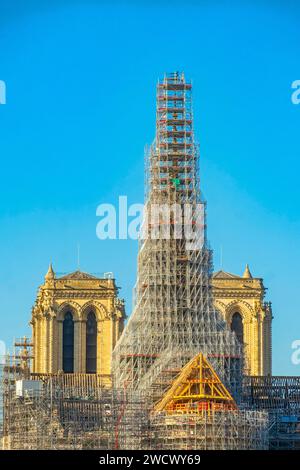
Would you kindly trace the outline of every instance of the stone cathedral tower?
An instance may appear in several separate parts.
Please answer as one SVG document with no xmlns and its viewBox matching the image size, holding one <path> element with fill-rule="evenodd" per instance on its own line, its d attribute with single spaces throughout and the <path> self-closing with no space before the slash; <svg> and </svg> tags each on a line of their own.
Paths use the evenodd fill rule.
<svg viewBox="0 0 300 470">
<path fill-rule="evenodd" d="M 31 322 L 33 333 L 33 373 L 54 374 L 60 371 L 67 373 L 96 373 L 108 379 L 111 372 L 111 358 L 114 347 L 122 331 L 125 317 L 124 302 L 118 298 L 118 289 L 113 278 L 108 272 L 102 279 L 80 271 L 57 278 L 50 264 L 44 284 L 40 286 L 36 302 L 32 310 L 32 317 Z"/>
</svg>

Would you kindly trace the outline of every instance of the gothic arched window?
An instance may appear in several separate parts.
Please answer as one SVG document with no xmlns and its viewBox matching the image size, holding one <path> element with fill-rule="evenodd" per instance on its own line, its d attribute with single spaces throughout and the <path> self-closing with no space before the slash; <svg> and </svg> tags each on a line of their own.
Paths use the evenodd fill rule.
<svg viewBox="0 0 300 470">
<path fill-rule="evenodd" d="M 234 331 L 238 340 L 242 345 L 243 342 L 243 335 L 244 337 L 243 330 L 243 325 L 242 316 L 240 315 L 241 314 L 237 312 L 233 314 L 231 322 L 231 330 Z"/>
<path fill-rule="evenodd" d="M 74 325 L 73 316 L 71 312 L 66 312 L 63 323 L 63 371 L 66 373 L 74 373 Z"/>
<path fill-rule="evenodd" d="M 95 313 L 91 311 L 88 313 L 86 325 L 86 373 L 96 373 L 97 369 L 97 323 Z"/>
</svg>

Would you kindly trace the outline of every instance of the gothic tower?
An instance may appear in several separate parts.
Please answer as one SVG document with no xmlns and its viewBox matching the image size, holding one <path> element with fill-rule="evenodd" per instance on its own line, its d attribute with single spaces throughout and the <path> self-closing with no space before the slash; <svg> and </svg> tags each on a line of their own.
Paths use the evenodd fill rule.
<svg viewBox="0 0 300 470">
<path fill-rule="evenodd" d="M 50 264 L 44 284 L 40 286 L 36 302 L 32 310 L 32 317 L 31 322 L 33 334 L 33 373 L 52 374 L 61 371 L 67 373 L 95 373 L 99 374 L 108 380 L 111 372 L 111 359 L 112 351 L 123 329 L 125 314 L 123 301 L 118 298 L 118 289 L 112 276 L 108 275 L 101 278 L 79 271 L 57 278 Z"/>
</svg>

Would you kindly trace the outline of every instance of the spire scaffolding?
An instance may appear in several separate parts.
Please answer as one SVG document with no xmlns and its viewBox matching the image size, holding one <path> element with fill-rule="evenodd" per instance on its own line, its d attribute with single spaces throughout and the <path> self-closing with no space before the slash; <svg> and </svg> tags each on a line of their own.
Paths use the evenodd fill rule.
<svg viewBox="0 0 300 470">
<path fill-rule="evenodd" d="M 200 352 L 208 357 L 226 385 L 237 397 L 241 381 L 242 361 L 242 351 L 234 336 L 213 307 L 210 282 L 212 267 L 212 255 L 206 239 L 205 203 L 200 196 L 198 161 L 198 150 L 194 138 L 191 92 L 193 85 L 185 80 L 184 75 L 177 72 L 166 76 L 157 84 L 156 111 L 156 137 L 147 155 L 146 164 L 147 181 L 146 202 L 147 220 L 144 227 L 143 238 L 140 242 L 138 260 L 138 271 L 135 296 L 136 300 L 134 311 L 114 353 L 114 367 L 116 384 L 121 387 L 124 383 L 135 388 L 146 387 L 152 389 L 154 401 L 162 394 L 175 373 Z M 191 216 L 188 221 L 183 217 L 188 211 Z M 152 216 L 155 210 L 160 210 L 159 215 Z M 194 237 L 194 245 L 187 237 Z M 169 209 L 169 213 L 163 212 L 165 208 Z"/>
</svg>

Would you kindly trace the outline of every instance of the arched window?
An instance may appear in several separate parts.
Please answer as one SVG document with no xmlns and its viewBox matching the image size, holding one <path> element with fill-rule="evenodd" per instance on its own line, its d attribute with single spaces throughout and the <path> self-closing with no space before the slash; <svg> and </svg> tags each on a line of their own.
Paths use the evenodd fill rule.
<svg viewBox="0 0 300 470">
<path fill-rule="evenodd" d="M 88 313 L 86 325 L 86 373 L 96 373 L 97 369 L 97 323 L 95 313 L 91 311 Z"/>
<path fill-rule="evenodd" d="M 231 330 L 234 331 L 237 337 L 238 340 L 242 345 L 243 341 L 243 325 L 242 316 L 240 315 L 241 314 L 237 312 L 233 314 L 231 322 Z"/>
<path fill-rule="evenodd" d="M 66 312 L 63 323 L 63 371 L 66 373 L 74 373 L 74 325 L 73 316 L 71 312 Z"/>
</svg>

